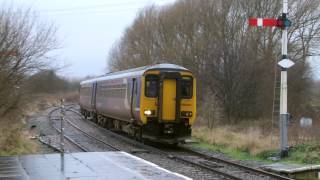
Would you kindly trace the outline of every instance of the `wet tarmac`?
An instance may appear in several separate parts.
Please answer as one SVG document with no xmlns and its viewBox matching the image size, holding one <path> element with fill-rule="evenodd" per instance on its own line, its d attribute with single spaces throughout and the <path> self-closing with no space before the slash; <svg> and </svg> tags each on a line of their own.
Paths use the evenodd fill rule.
<svg viewBox="0 0 320 180">
<path fill-rule="evenodd" d="M 26 155 L 22 156 L 6 157 L 0 157 L 0 180 L 55 180 L 66 179 L 89 180 L 115 180 L 134 179 L 138 180 L 143 179 L 164 179 L 177 180 L 190 179 L 177 173 L 171 172 L 147 161 L 124 152 L 87 152 L 85 153 L 72 153 L 63 155 L 59 154 Z"/>
</svg>

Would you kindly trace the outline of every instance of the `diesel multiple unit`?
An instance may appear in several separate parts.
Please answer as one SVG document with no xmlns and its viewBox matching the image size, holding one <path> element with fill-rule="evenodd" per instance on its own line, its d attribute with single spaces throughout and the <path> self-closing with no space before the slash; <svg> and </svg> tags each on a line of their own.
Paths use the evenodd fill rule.
<svg viewBox="0 0 320 180">
<path fill-rule="evenodd" d="M 108 74 L 94 79 L 84 81 L 80 83 L 80 102 L 81 112 L 85 117 L 106 128 L 111 129 L 117 129 L 126 132 L 140 140 L 145 139 L 175 144 L 184 140 L 191 135 L 191 126 L 195 120 L 196 112 L 196 80 L 192 73 L 187 69 L 177 65 L 169 64 L 156 64 L 158 65 L 148 66 Z"/>
</svg>

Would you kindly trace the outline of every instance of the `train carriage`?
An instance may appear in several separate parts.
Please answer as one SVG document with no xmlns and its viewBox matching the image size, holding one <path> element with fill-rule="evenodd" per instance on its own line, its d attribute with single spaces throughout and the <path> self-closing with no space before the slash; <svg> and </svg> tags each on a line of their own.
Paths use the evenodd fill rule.
<svg viewBox="0 0 320 180">
<path fill-rule="evenodd" d="M 183 141 L 191 135 L 191 127 L 195 119 L 196 113 L 196 79 L 190 71 L 180 66 L 171 64 L 156 64 L 158 65 L 148 66 L 107 74 L 101 77 L 84 81 L 80 83 L 80 101 L 81 113 L 85 116 L 98 124 L 107 128 L 118 129 L 126 132 L 140 139 L 149 139 L 169 143 L 177 143 Z"/>
</svg>

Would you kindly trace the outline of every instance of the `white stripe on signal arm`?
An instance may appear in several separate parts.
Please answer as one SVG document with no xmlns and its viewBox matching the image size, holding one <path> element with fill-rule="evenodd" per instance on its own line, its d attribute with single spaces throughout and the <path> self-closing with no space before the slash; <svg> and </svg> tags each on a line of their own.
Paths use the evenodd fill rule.
<svg viewBox="0 0 320 180">
<path fill-rule="evenodd" d="M 263 26 L 263 19 L 261 18 L 257 18 L 257 26 Z"/>
</svg>

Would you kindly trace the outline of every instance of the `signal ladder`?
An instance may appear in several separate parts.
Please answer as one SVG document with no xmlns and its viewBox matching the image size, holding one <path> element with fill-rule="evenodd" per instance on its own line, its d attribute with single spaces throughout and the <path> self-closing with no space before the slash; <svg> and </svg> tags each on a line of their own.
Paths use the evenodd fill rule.
<svg viewBox="0 0 320 180">
<path fill-rule="evenodd" d="M 278 124 L 274 122 L 277 121 L 279 119 L 280 103 L 280 94 L 281 78 L 279 69 L 275 67 L 274 72 L 274 91 L 273 102 L 272 119 L 272 126 L 273 128 L 276 124 L 276 128 Z"/>
</svg>

